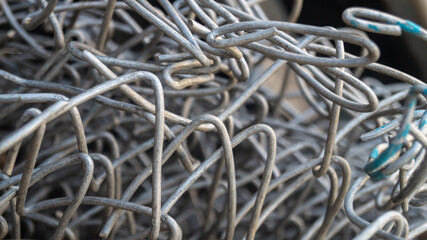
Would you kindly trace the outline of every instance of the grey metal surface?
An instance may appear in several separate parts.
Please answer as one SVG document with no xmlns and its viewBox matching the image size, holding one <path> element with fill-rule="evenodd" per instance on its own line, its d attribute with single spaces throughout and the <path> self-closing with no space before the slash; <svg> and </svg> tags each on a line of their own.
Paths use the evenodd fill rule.
<svg viewBox="0 0 427 240">
<path fill-rule="evenodd" d="M 405 32 L 427 43 L 427 31 L 417 24 L 393 15 L 366 8 L 349 8 L 341 15 L 348 28 L 320 27 L 296 23 L 304 1 L 295 0 L 286 21 L 270 21 L 259 4 L 264 1 L 228 0 L 223 1 L 203 0 L 158 0 L 157 5 L 147 0 L 69 1 L 0 1 L 0 191 L 0 238 L 77 239 L 340 239 L 381 237 L 386 239 L 421 238 L 427 230 L 425 200 L 427 173 L 426 156 L 427 140 L 426 85 L 422 80 L 379 63 L 380 50 L 365 32 L 397 36 Z M 394 78 L 396 83 L 384 83 L 370 76 L 368 70 Z"/>
</svg>

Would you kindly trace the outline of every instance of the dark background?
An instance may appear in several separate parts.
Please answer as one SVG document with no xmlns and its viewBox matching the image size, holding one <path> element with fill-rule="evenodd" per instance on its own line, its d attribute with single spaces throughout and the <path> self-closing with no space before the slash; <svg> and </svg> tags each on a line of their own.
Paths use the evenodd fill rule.
<svg viewBox="0 0 427 240">
<path fill-rule="evenodd" d="M 354 6 L 371 8 L 391 13 L 402 18 L 408 19 L 421 25 L 426 28 L 427 13 L 425 8 L 422 8 L 414 2 L 420 2 L 425 1 L 424 6 L 427 7 L 427 0 L 407 0 L 403 1 L 395 0 L 304 0 L 301 14 L 297 22 L 300 23 L 318 26 L 323 26 L 344 27 L 345 25 L 341 18 L 341 14 L 346 8 Z M 427 81 L 427 69 L 424 64 L 427 60 L 427 46 L 423 40 L 405 33 L 399 37 L 368 33 L 369 37 L 379 46 L 381 52 L 381 56 L 378 62 L 397 69 L 409 74 L 425 82 Z M 293 3 L 293 0 L 275 0 L 263 3 L 264 10 L 272 20 L 286 20 L 287 9 L 290 9 Z M 383 75 L 367 71 L 365 75 L 373 76 L 384 82 L 395 82 L 396 80 Z"/>
</svg>

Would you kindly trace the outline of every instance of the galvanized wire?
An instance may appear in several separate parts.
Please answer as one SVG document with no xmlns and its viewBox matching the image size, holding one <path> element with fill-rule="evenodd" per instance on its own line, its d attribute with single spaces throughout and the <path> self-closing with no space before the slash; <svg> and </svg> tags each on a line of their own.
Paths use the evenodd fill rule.
<svg viewBox="0 0 427 240">
<path fill-rule="evenodd" d="M 294 1 L 286 22 L 269 21 L 260 5 L 264 1 L 158 0 L 158 6 L 147 0 L 69 1 L 0 1 L 0 177 L 0 238 L 79 239 L 105 238 L 116 239 L 317 239 L 422 238 L 427 230 L 426 217 L 427 168 L 426 105 L 427 87 L 423 81 L 393 68 L 378 63 L 380 49 L 363 31 L 400 36 L 404 31 L 427 42 L 427 31 L 414 22 L 372 9 L 350 8 L 343 12 L 343 21 L 352 28 L 320 27 L 296 23 L 304 1 Z M 365 69 L 389 76 L 402 83 L 384 83 L 364 73 Z"/>
</svg>

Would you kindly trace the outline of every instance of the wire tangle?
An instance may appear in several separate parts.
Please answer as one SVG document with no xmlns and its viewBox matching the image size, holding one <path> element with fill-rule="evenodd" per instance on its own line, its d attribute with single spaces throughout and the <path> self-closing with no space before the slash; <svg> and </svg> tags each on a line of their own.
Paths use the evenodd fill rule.
<svg viewBox="0 0 427 240">
<path fill-rule="evenodd" d="M 364 8 L 349 8 L 341 15 L 348 28 L 320 27 L 296 23 L 304 5 L 302 0 L 294 1 L 287 15 L 287 21 L 270 21 L 258 0 L 157 0 L 89 1 L 55 0 L 21 1 L 0 0 L 0 239 L 228 239 L 368 239 L 375 237 L 390 239 L 420 239 L 426 236 L 427 150 L 427 86 L 422 80 L 378 62 L 381 51 L 365 32 L 398 36 L 405 32 L 427 43 L 427 31 L 415 23 L 390 14 Z M 393 78 L 395 82 L 386 84 L 371 76 L 372 72 Z"/>
</svg>

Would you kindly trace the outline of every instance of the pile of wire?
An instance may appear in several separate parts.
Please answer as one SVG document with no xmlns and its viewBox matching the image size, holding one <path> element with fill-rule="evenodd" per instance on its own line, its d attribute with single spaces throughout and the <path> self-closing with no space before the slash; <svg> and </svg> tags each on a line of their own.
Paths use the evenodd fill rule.
<svg viewBox="0 0 427 240">
<path fill-rule="evenodd" d="M 66 239 L 340 239 L 381 237 L 386 239 L 421 238 L 426 231 L 427 129 L 427 87 L 423 81 L 393 68 L 377 63 L 381 51 L 365 32 L 398 36 L 405 32 L 427 43 L 427 31 L 417 24 L 386 13 L 364 8 L 349 8 L 341 15 L 348 28 L 319 27 L 295 23 L 301 11 L 303 1 L 295 1 L 286 22 L 269 21 L 258 0 L 157 0 L 157 5 L 148 0 L 98 1 L 40 0 L 36 1 L 0 0 L 0 238 Z M 384 83 L 366 74 L 365 69 L 396 79 L 396 83 Z"/>
</svg>

